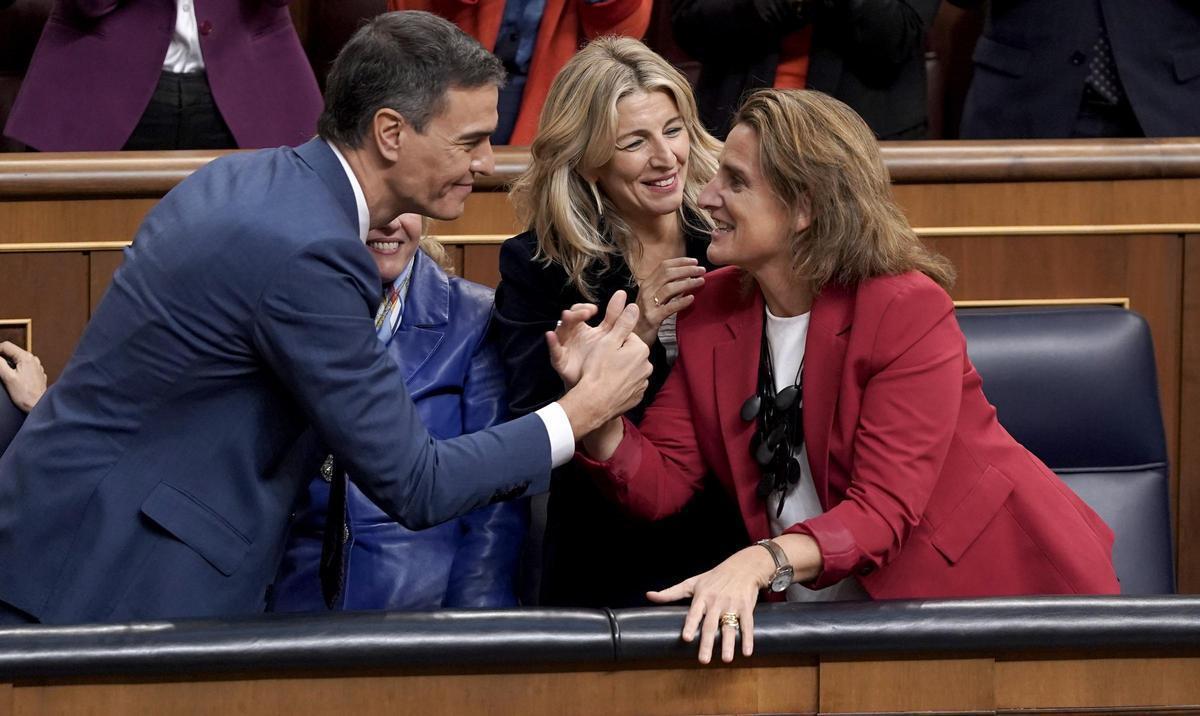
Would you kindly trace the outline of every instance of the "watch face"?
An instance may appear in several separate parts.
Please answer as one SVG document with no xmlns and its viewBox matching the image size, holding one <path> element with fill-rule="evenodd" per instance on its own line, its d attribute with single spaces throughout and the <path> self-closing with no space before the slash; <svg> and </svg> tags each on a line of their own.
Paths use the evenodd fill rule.
<svg viewBox="0 0 1200 716">
<path fill-rule="evenodd" d="M 777 571 L 771 582 L 770 587 L 773 592 L 781 592 L 787 589 L 790 585 L 793 579 L 793 570 L 789 568 L 785 568 Z"/>
</svg>

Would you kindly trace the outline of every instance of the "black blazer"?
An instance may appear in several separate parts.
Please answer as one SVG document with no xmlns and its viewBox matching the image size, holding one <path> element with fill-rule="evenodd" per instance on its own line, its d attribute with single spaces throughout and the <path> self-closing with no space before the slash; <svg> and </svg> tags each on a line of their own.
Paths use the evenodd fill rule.
<svg viewBox="0 0 1200 716">
<path fill-rule="evenodd" d="M 924 49 L 924 36 L 937 8 L 938 0 L 806 0 L 806 21 L 814 27 L 806 87 L 826 93 L 848 104 L 860 114 L 880 139 L 920 139 L 926 136 L 927 118 Z M 783 38 L 804 25 L 796 16 L 793 0 L 671 0 L 671 23 L 678 45 L 703 64 L 695 89 L 702 119 L 707 128 L 722 139 L 728 133 L 732 117 L 746 95 L 756 89 L 773 86 Z"/>
<path fill-rule="evenodd" d="M 1200 136 L 1200 3 L 1193 0 L 990 0 L 986 25 L 974 51 L 974 72 L 964 110 L 960 134 L 965 138 L 1053 138 L 1070 136 L 1080 107 L 1089 61 L 1101 28 L 1101 12 L 1124 90 L 1146 136 Z M 978 5 L 983 0 L 951 0 L 958 6 Z"/>
<path fill-rule="evenodd" d="M 543 550 L 540 603 L 559 606 L 618 607 L 646 604 L 644 591 L 663 588 L 708 569 L 747 543 L 740 518 L 721 495 L 719 486 L 698 496 L 680 515 L 657 523 L 637 522 L 608 500 L 574 463 L 555 470 L 549 498 Z M 562 310 L 578 302 L 593 302 L 603 307 L 615 291 L 625 289 L 633 302 L 639 293 L 629 267 L 620 256 L 614 256 L 607 269 L 592 271 L 595 301 L 585 298 L 570 282 L 562 265 L 536 260 L 537 236 L 531 230 L 505 241 L 499 259 L 501 278 L 495 297 L 492 331 L 507 373 L 509 409 L 514 416 L 523 415 L 561 397 L 564 385 L 551 366 L 543 333 L 554 328 Z M 628 414 L 636 423 L 670 372 L 664 347 L 656 341 L 650 357 L 654 370 L 643 402 Z M 706 256 L 708 238 L 701 234 L 686 235 L 686 254 L 712 270 Z"/>
</svg>

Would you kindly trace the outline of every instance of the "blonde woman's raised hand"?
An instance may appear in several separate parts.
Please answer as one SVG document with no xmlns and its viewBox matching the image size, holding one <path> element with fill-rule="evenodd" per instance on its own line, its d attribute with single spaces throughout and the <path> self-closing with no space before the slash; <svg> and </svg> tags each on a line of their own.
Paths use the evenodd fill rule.
<svg viewBox="0 0 1200 716">
<path fill-rule="evenodd" d="M 665 319 L 690 305 L 694 299 L 694 293 L 703 286 L 706 269 L 693 257 L 677 257 L 662 261 L 655 270 L 639 282 L 639 294 L 637 300 L 640 316 L 635 332 L 649 347 L 656 340 L 659 328 Z"/>
</svg>

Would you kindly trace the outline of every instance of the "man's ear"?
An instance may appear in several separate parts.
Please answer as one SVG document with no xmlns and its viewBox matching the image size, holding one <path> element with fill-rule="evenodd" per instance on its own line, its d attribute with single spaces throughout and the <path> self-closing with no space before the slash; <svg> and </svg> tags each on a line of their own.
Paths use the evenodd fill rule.
<svg viewBox="0 0 1200 716">
<path fill-rule="evenodd" d="M 405 141 L 411 128 L 402 115 L 390 108 L 381 108 L 374 115 L 372 125 L 372 137 L 381 156 L 390 162 L 398 162 L 403 155 L 403 150 Z"/>
</svg>

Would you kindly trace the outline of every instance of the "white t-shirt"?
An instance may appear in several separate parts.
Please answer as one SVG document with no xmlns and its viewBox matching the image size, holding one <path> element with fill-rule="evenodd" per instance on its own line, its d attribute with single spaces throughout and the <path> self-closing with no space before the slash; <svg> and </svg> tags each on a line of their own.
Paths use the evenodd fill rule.
<svg viewBox="0 0 1200 716">
<path fill-rule="evenodd" d="M 793 385 L 805 353 L 805 343 L 811 314 L 807 313 L 792 317 L 777 317 L 766 310 L 766 328 L 767 342 L 770 347 L 776 392 Z M 768 497 L 767 505 L 770 533 L 775 538 L 793 525 L 824 513 L 816 493 L 808 457 L 806 440 L 797 457 L 801 466 L 801 479 L 787 490 L 782 512 L 776 517 L 781 493 L 773 493 Z M 799 584 L 792 584 L 787 591 L 787 601 L 836 601 L 864 599 L 868 598 L 855 578 L 849 577 L 838 583 L 820 590 L 809 589 Z"/>
</svg>

